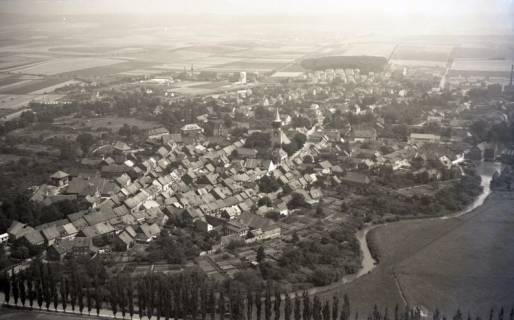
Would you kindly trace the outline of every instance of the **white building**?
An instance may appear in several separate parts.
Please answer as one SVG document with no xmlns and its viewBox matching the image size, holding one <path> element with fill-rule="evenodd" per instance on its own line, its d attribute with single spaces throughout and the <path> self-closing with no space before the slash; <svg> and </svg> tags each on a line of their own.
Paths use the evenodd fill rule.
<svg viewBox="0 0 514 320">
<path fill-rule="evenodd" d="M 239 81 L 242 84 L 246 84 L 247 82 L 247 76 L 246 72 L 240 72 Z"/>
<path fill-rule="evenodd" d="M 0 234 L 0 244 L 6 243 L 8 241 L 9 237 L 8 233 L 2 233 L 4 234 Z"/>
</svg>

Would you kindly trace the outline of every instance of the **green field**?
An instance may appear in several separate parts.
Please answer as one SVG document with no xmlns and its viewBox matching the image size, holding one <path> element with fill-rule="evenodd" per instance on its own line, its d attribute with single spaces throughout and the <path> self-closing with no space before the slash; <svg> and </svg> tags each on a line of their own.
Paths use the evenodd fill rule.
<svg viewBox="0 0 514 320">
<path fill-rule="evenodd" d="M 410 306 L 422 306 L 431 309 L 436 306 L 447 313 L 453 314 L 458 309 L 474 312 L 480 311 L 483 319 L 491 307 L 501 305 L 510 308 L 514 300 L 514 235 L 512 231 L 514 220 L 512 209 L 514 194 L 492 194 L 482 207 L 465 216 L 458 218 L 444 220 L 438 219 L 430 220 L 405 221 L 380 227 L 370 232 L 369 239 L 377 246 L 380 257 L 379 266 L 369 274 L 341 288 L 340 292 L 348 293 L 356 309 L 362 311 L 367 310 L 375 304 L 392 308 L 397 304 L 403 305 L 405 299 Z"/>
</svg>

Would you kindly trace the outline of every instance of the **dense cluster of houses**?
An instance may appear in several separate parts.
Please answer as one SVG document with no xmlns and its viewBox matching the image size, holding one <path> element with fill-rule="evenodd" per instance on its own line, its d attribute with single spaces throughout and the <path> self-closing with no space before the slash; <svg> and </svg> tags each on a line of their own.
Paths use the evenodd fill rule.
<svg viewBox="0 0 514 320">
<path fill-rule="evenodd" d="M 115 143 L 110 156 L 88 163 L 97 166 L 87 173 L 81 172 L 75 174 L 58 171 L 50 177 L 51 183 L 36 188 L 31 200 L 47 204 L 67 199 L 82 199 L 90 203 L 90 209 L 68 215 L 65 219 L 34 227 L 15 221 L 7 232 L 12 241 L 20 241 L 28 245 L 48 247 L 50 257 L 61 258 L 68 254 L 83 254 L 95 252 L 95 248 L 118 250 L 128 250 L 137 242 L 147 243 L 159 235 L 169 218 L 185 222 L 204 232 L 216 231 L 222 235 L 220 243 L 215 247 L 222 247 L 235 240 L 242 239 L 249 243 L 280 237 L 281 233 L 280 226 L 266 215 L 271 212 L 287 215 L 291 192 L 301 193 L 308 204 L 315 204 L 321 197 L 321 190 L 312 186 L 317 180 L 317 173 L 303 174 L 295 167 L 302 164 L 304 155 L 316 156 L 326 141 L 310 144 L 295 157 L 276 163 L 271 160 L 259 159 L 254 152 L 245 153 L 244 139 L 212 147 L 192 124 L 183 128 L 194 130 L 190 133 L 174 134 L 176 139 L 170 139 L 170 134 L 153 132 L 150 141 L 157 151 L 149 157 L 142 157 L 122 143 Z M 257 181 L 267 174 L 280 184 L 280 190 L 266 195 L 273 201 L 272 206 L 257 206 L 258 200 L 265 195 L 258 192 Z M 113 165 L 123 167 L 122 173 L 115 177 L 105 173 L 104 167 Z M 290 192 L 281 193 L 285 189 Z"/>
<path fill-rule="evenodd" d="M 73 172 L 58 171 L 49 178 L 51 182 L 35 188 L 31 200 L 47 205 L 66 200 L 82 199 L 89 204 L 90 210 L 70 214 L 64 219 L 33 227 L 15 221 L 8 231 L 8 239 L 33 245 L 48 247 L 49 256 L 57 259 L 69 254 L 90 254 L 99 248 L 123 251 L 131 248 L 136 242 L 147 243 L 158 236 L 169 219 L 186 222 L 202 232 L 218 232 L 222 239 L 215 247 L 220 248 L 238 239 L 248 243 L 281 237 L 281 228 L 271 217 L 273 213 L 288 215 L 291 208 L 289 204 L 295 193 L 301 194 L 307 204 L 314 205 L 322 199 L 322 186 L 342 184 L 364 186 L 370 185 L 376 172 L 387 167 L 394 174 L 410 174 L 425 182 L 441 180 L 449 172 L 456 170 L 460 155 L 443 146 L 469 138 L 469 119 L 477 109 L 463 104 L 451 112 L 434 109 L 424 114 L 424 123 L 420 126 L 410 126 L 407 141 L 382 135 L 386 122 L 376 111 L 391 103 L 394 98 L 397 103 L 409 103 L 414 97 L 387 73 L 370 74 L 327 72 L 315 76 L 328 78 L 346 76 L 346 80 L 359 86 L 352 91 L 341 92 L 336 89 L 314 83 L 308 88 L 279 88 L 276 94 L 262 98 L 260 105 L 266 107 L 287 102 L 310 100 L 316 101 L 295 111 L 294 116 L 301 116 L 321 124 L 311 129 L 290 127 L 291 132 L 282 132 L 282 123 L 291 123 L 291 114 L 281 118 L 278 111 L 272 123 L 270 156 L 263 160 L 256 149 L 245 147 L 245 139 L 228 140 L 229 133 L 221 118 L 207 107 L 208 113 L 197 118 L 197 123 L 185 124 L 178 133 L 170 133 L 165 127 L 148 130 L 145 148 L 136 149 L 121 141 L 95 148 L 90 157 L 82 159 L 82 166 L 90 169 Z M 335 128 L 323 128 L 324 116 L 337 112 L 348 113 L 358 116 L 373 113 L 374 122 Z M 280 146 L 291 143 L 288 137 L 295 133 L 306 134 L 305 146 L 289 157 Z M 276 191 L 264 194 L 258 187 L 259 180 L 266 176 L 277 182 L 280 188 Z M 422 126 L 432 123 L 451 130 L 451 137 L 442 137 L 439 130 L 417 132 Z M 251 124 L 233 120 L 233 127 L 261 131 L 264 125 L 258 120 Z M 248 105 L 238 105 L 238 112 L 252 118 L 254 110 Z M 370 96 L 377 97 L 375 103 L 362 109 L 357 103 Z M 272 202 L 258 206 L 259 198 L 268 197 Z M 207 122 L 214 125 L 206 135 Z"/>
</svg>

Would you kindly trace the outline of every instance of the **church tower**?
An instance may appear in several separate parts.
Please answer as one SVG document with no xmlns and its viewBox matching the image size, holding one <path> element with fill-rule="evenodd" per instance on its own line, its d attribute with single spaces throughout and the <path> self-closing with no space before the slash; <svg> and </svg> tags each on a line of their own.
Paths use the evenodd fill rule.
<svg viewBox="0 0 514 320">
<path fill-rule="evenodd" d="M 275 118 L 272 123 L 271 138 L 271 145 L 272 159 L 275 164 L 279 164 L 285 159 L 287 159 L 287 154 L 282 148 L 283 144 L 288 141 L 284 141 L 284 135 L 281 128 L 282 126 L 282 120 L 281 120 L 278 108 L 277 109 Z"/>
<path fill-rule="evenodd" d="M 276 116 L 272 123 L 271 141 L 272 147 L 273 148 L 281 148 L 283 143 L 282 138 L 283 134 L 281 128 L 282 124 L 282 120 L 281 120 L 278 108 L 276 110 Z"/>
</svg>

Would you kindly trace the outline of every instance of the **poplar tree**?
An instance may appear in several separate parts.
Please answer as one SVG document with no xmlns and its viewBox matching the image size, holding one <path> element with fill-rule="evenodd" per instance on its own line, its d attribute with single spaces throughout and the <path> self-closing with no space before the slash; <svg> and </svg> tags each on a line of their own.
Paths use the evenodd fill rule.
<svg viewBox="0 0 514 320">
<path fill-rule="evenodd" d="M 332 320 L 338 320 L 339 312 L 339 299 L 338 297 L 334 295 L 333 297 L 332 306 Z"/>
<path fill-rule="evenodd" d="M 11 289 L 11 278 L 6 270 L 4 273 L 3 290 L 4 288 L 4 299 L 6 303 L 9 303 L 10 299 Z"/>
<path fill-rule="evenodd" d="M 86 288 L 86 300 L 88 315 L 91 315 L 91 313 L 93 306 L 92 296 L 90 288 Z"/>
<path fill-rule="evenodd" d="M 78 294 L 77 295 L 78 290 L 77 287 L 76 278 L 72 275 L 71 279 L 71 283 L 69 285 L 70 291 L 70 302 L 72 309 L 73 313 L 75 311 L 75 307 L 77 302 L 77 298 Z"/>
<path fill-rule="evenodd" d="M 314 296 L 312 307 L 312 316 L 314 320 L 322 320 L 321 314 L 321 310 L 322 308 L 321 303 L 318 297 L 316 296 Z"/>
<path fill-rule="evenodd" d="M 142 319 L 145 307 L 145 301 L 146 297 L 145 296 L 146 292 L 145 292 L 143 284 L 140 282 L 139 282 L 137 290 L 138 292 L 138 311 L 139 319 Z"/>
<path fill-rule="evenodd" d="M 147 277 L 147 278 L 145 282 L 146 288 L 146 293 L 147 297 L 146 302 L 146 313 L 149 320 L 152 317 L 154 308 L 155 307 L 154 300 L 155 293 L 154 286 L 154 280 L 153 276 Z"/>
<path fill-rule="evenodd" d="M 54 279 L 52 283 L 52 287 L 51 291 L 52 295 L 54 310 L 58 311 L 57 310 L 59 302 L 59 296 L 57 284 L 56 280 Z"/>
<path fill-rule="evenodd" d="M 289 295 L 290 294 L 285 294 L 285 298 L 284 315 L 284 320 L 291 320 L 292 310 L 291 299 Z"/>
<path fill-rule="evenodd" d="M 344 294 L 343 299 L 342 312 L 344 313 L 345 317 L 345 319 L 349 319 L 351 315 L 351 313 L 350 302 L 347 294 Z"/>
<path fill-rule="evenodd" d="M 265 320 L 271 320 L 271 290 L 269 282 L 266 287 L 265 295 L 264 308 L 264 314 Z"/>
<path fill-rule="evenodd" d="M 60 293 L 63 310 L 65 312 L 66 312 L 67 306 L 67 295 L 68 295 L 67 291 L 66 278 L 62 277 L 60 283 Z"/>
<path fill-rule="evenodd" d="M 125 318 L 126 311 L 127 301 L 124 288 L 124 283 L 123 279 L 118 278 L 116 282 L 116 286 L 117 294 L 119 302 L 120 310 L 123 318 Z"/>
<path fill-rule="evenodd" d="M 328 301 L 325 301 L 324 305 L 322 310 L 323 320 L 331 320 L 331 318 L 330 305 Z"/>
<path fill-rule="evenodd" d="M 98 276 L 95 275 L 94 281 L 95 291 L 95 307 L 97 315 L 98 316 L 100 315 L 100 311 L 102 307 L 103 296 L 102 295 L 102 290 L 99 284 L 99 281 Z"/>
<path fill-rule="evenodd" d="M 27 296 L 26 294 L 26 290 L 24 276 L 22 276 L 18 278 L 18 283 L 20 295 L 20 300 L 22 304 L 22 306 L 25 306 Z"/>
<path fill-rule="evenodd" d="M 301 320 L 302 316 L 301 303 L 300 299 L 297 294 L 295 294 L 294 305 L 294 320 Z"/>
<path fill-rule="evenodd" d="M 80 314 L 83 314 L 84 307 L 84 303 L 83 288 L 81 283 L 76 287 L 78 288 L 77 297 L 79 309 Z"/>
<path fill-rule="evenodd" d="M 206 284 L 202 285 L 200 292 L 200 310 L 201 318 L 202 320 L 206 320 L 207 310 L 208 304 L 208 300 L 207 289 L 205 285 Z"/>
<path fill-rule="evenodd" d="M 27 285 L 29 304 L 31 311 L 33 308 L 34 303 L 35 299 L 34 280 L 32 279 L 27 279 Z"/>
<path fill-rule="evenodd" d="M 262 308 L 262 292 L 257 292 L 259 293 L 256 293 L 255 301 L 256 309 L 256 320 L 261 320 Z"/>
<path fill-rule="evenodd" d="M 42 310 L 43 300 L 43 293 L 42 284 L 42 280 L 41 280 L 37 282 L 36 283 L 36 290 L 37 302 L 40 310 L 41 308 Z"/>
<path fill-rule="evenodd" d="M 133 318 L 134 312 L 134 295 L 132 281 L 129 281 L 127 285 L 127 293 L 128 307 L 128 311 L 131 319 Z"/>
<path fill-rule="evenodd" d="M 311 311 L 311 307 L 310 298 L 307 292 L 308 291 L 304 291 L 303 296 L 303 316 L 302 320 L 311 320 L 312 315 Z"/>
<path fill-rule="evenodd" d="M 220 292 L 218 304 L 219 304 L 219 318 L 220 320 L 224 320 L 225 312 L 225 300 L 224 295 L 222 289 Z"/>
<path fill-rule="evenodd" d="M 247 292 L 247 306 L 246 304 L 247 312 L 247 320 L 251 320 L 252 319 L 253 311 L 254 297 L 253 293 L 249 290 Z"/>
<path fill-rule="evenodd" d="M 274 308 L 275 320 L 280 320 L 280 315 L 281 299 L 281 295 L 279 290 L 277 289 L 275 289 L 275 295 Z"/>
<path fill-rule="evenodd" d="M 111 281 L 109 285 L 109 300 L 114 317 L 116 317 L 116 315 L 118 311 L 118 301 L 116 283 L 115 285 L 114 281 Z"/>
<path fill-rule="evenodd" d="M 210 318 L 211 320 L 215 320 L 216 310 L 216 299 L 215 295 L 214 288 L 211 288 L 209 296 L 209 308 Z"/>
<path fill-rule="evenodd" d="M 16 305 L 18 304 L 19 294 L 18 280 L 15 273 L 13 268 L 12 273 L 11 282 L 13 298 L 14 298 L 14 304 Z"/>
</svg>

